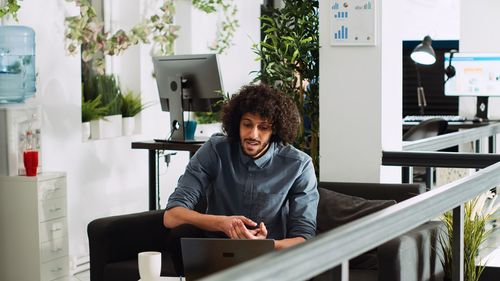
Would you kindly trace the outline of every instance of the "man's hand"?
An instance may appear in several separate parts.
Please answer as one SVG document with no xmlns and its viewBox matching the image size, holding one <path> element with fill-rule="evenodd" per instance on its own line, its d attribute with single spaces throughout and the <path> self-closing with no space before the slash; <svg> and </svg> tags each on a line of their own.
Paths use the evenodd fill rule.
<svg viewBox="0 0 500 281">
<path fill-rule="evenodd" d="M 247 229 L 246 226 L 255 227 L 257 226 L 257 223 L 243 216 L 222 216 L 217 224 L 217 228 L 221 231 L 225 233 L 228 237 L 232 239 L 236 239 L 239 238 L 238 233 L 238 229 L 240 225 L 245 229 Z"/>
<path fill-rule="evenodd" d="M 247 229 L 245 225 L 240 221 L 234 223 L 235 235 L 236 233 L 235 237 L 229 237 L 232 239 L 266 239 L 268 233 L 266 228 L 263 222 L 260 223 L 259 228 L 251 230 Z"/>
</svg>

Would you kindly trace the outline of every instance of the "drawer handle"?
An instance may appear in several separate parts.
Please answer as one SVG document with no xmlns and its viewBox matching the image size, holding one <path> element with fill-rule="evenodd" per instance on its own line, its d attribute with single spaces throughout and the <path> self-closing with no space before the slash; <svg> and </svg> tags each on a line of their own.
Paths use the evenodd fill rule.
<svg viewBox="0 0 500 281">
<path fill-rule="evenodd" d="M 63 250 L 64 249 L 60 247 L 58 248 L 52 249 L 51 252 L 55 253 L 59 252 Z"/>
<path fill-rule="evenodd" d="M 64 270 L 63 269 L 62 267 L 59 267 L 55 269 L 51 269 L 51 272 L 54 273 Z"/>
<path fill-rule="evenodd" d="M 48 192 L 53 193 L 61 189 L 62 188 L 58 186 L 54 186 L 52 187 L 47 189 Z"/>
<path fill-rule="evenodd" d="M 61 210 L 63 208 L 58 207 L 56 208 L 52 208 L 48 210 L 51 212 L 56 212 Z"/>
<path fill-rule="evenodd" d="M 52 229 L 49 231 L 54 232 L 60 231 L 63 229 L 59 227 L 57 228 Z"/>
</svg>

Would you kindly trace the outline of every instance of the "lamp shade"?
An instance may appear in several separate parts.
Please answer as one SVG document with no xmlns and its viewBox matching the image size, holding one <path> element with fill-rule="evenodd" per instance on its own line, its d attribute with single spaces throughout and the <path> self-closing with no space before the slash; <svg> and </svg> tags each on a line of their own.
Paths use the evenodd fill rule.
<svg viewBox="0 0 500 281">
<path fill-rule="evenodd" d="M 431 45 L 432 44 L 432 40 L 430 36 L 425 36 L 422 42 L 418 45 L 415 48 L 411 54 L 411 57 L 413 61 L 419 64 L 428 65 L 434 64 L 436 60 L 435 56 L 435 53 Z"/>
</svg>

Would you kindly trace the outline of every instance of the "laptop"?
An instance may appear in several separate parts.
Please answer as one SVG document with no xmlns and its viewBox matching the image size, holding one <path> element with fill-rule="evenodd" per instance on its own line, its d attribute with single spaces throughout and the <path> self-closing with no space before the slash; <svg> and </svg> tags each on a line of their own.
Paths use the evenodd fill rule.
<svg viewBox="0 0 500 281">
<path fill-rule="evenodd" d="M 184 266 L 184 272 L 186 281 L 191 281 L 196 280 L 238 264 L 249 260 L 264 254 L 274 251 L 274 240 L 269 239 L 259 240 L 211 238 L 181 238 L 182 257 Z"/>
</svg>

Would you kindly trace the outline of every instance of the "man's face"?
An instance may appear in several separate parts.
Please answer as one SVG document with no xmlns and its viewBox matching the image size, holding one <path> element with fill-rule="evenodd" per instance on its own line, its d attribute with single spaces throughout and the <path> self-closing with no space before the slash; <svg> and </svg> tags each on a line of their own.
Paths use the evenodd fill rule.
<svg viewBox="0 0 500 281">
<path fill-rule="evenodd" d="M 240 139 L 241 145 L 243 152 L 254 159 L 260 157 L 266 150 L 269 144 L 272 133 L 272 124 L 267 121 L 267 119 L 262 119 L 260 114 L 244 113 L 240 120 Z"/>
</svg>

